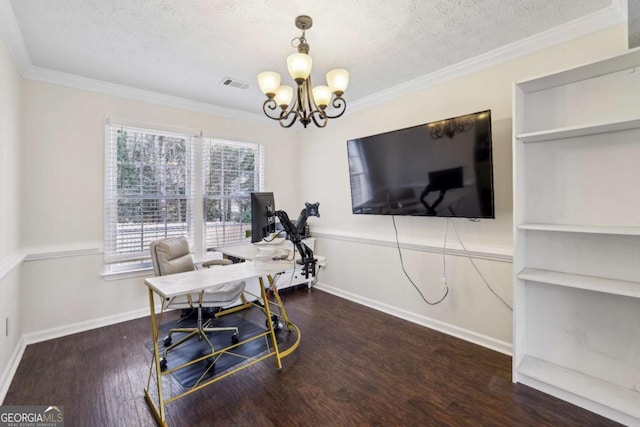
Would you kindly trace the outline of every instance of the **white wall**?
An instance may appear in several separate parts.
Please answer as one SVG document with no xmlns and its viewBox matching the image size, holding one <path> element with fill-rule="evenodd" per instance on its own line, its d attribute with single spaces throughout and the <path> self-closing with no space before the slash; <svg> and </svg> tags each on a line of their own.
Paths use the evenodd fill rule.
<svg viewBox="0 0 640 427">
<path fill-rule="evenodd" d="M 327 290 L 424 324 L 444 330 L 508 352 L 512 333 L 512 312 L 491 293 L 466 257 L 448 256 L 446 260 L 450 295 L 438 306 L 428 306 L 402 273 L 391 216 L 352 215 L 346 145 L 347 140 L 488 109 L 492 111 L 496 219 L 473 222 L 462 219 L 451 219 L 466 247 L 498 258 L 512 252 L 512 156 L 511 151 L 512 83 L 623 52 L 627 48 L 625 24 L 583 38 L 517 59 L 389 101 L 384 104 L 352 113 L 338 120 L 331 121 L 325 129 L 307 131 L 301 150 L 301 163 L 308 166 L 303 171 L 302 197 L 306 200 L 320 202 L 321 219 L 312 218 L 311 228 L 316 234 L 318 252 L 327 256 L 328 268 L 322 272 L 321 280 Z M 400 243 L 410 247 L 403 250 L 406 269 L 429 300 L 437 300 L 441 290 L 442 254 L 420 250 L 435 250 L 443 244 L 446 220 L 441 218 L 396 217 Z M 475 263 L 493 288 L 511 304 L 512 299 L 511 266 L 509 262 L 481 259 Z M 448 235 L 448 247 L 461 249 L 451 226 Z"/>
<path fill-rule="evenodd" d="M 22 257 L 19 244 L 20 204 L 20 118 L 22 90 L 22 80 L 11 55 L 2 38 L 0 38 L 0 234 L 0 402 L 4 395 L 5 379 L 9 377 L 11 368 L 10 363 L 19 347 L 19 341 L 22 334 L 22 327 L 20 321 L 20 261 Z"/>
<path fill-rule="evenodd" d="M 104 197 L 104 135 L 105 117 L 109 116 L 188 129 L 214 136 L 264 143 L 265 147 L 265 189 L 275 191 L 279 208 L 293 209 L 298 207 L 297 161 L 298 155 L 297 132 L 279 128 L 269 121 L 262 124 L 251 123 L 68 88 L 50 84 L 26 81 L 24 85 L 24 106 L 22 196 L 22 244 L 30 254 L 48 253 L 43 259 L 27 260 L 22 266 L 22 288 L 24 333 L 31 334 L 58 328 L 67 331 L 135 316 L 148 311 L 148 299 L 142 277 L 107 282 L 100 276 L 102 269 L 102 253 L 89 253 L 101 248 L 103 239 Z"/>
</svg>

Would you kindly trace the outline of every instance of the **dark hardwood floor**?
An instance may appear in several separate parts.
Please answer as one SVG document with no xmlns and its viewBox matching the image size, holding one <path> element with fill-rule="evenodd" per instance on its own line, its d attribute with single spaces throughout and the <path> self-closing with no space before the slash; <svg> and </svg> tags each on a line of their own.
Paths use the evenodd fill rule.
<svg viewBox="0 0 640 427">
<path fill-rule="evenodd" d="M 511 381 L 511 358 L 484 348 L 393 317 L 317 290 L 298 289 L 284 294 L 285 305 L 290 317 L 303 332 L 299 349 L 285 359 L 282 371 L 276 371 L 274 358 L 265 361 L 168 405 L 167 419 L 170 426 L 552 426 L 612 426 L 618 424 L 562 401 Z M 66 426 L 152 426 L 156 424 L 143 396 L 151 356 L 144 344 L 151 339 L 148 317 L 28 346 L 5 399 L 3 405 L 63 405 Z"/>
</svg>

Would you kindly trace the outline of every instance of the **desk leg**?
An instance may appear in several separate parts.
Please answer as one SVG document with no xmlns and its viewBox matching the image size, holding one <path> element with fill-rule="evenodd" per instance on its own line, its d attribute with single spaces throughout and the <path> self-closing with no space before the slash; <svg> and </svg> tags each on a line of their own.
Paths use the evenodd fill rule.
<svg viewBox="0 0 640 427">
<path fill-rule="evenodd" d="M 278 292 L 277 288 L 273 286 L 275 280 L 271 277 L 273 276 L 268 276 L 269 284 L 270 282 L 270 287 L 273 291 L 274 296 L 276 300 L 277 306 L 279 307 L 280 313 L 284 320 L 288 330 L 292 329 L 291 328 L 291 322 L 290 322 L 287 314 L 281 299 Z"/>
<path fill-rule="evenodd" d="M 156 320 L 154 297 L 153 289 L 149 288 L 149 297 L 151 320 L 152 337 L 154 346 L 153 361 L 155 366 L 158 401 L 159 410 L 153 401 L 152 397 L 149 393 L 149 389 L 145 390 L 145 397 L 153 412 L 156 419 L 161 426 L 167 426 L 166 421 L 164 400 L 162 390 L 162 378 L 160 364 L 160 354 L 158 344 L 159 329 Z"/>
<path fill-rule="evenodd" d="M 275 355 L 276 359 L 277 369 L 280 370 L 282 369 L 282 365 L 281 361 L 275 332 L 271 318 L 271 314 L 267 292 L 265 288 L 264 283 L 263 277 L 259 277 L 259 281 L 261 292 L 261 296 L 263 300 L 264 309 L 267 321 L 266 322 L 268 326 L 269 330 L 269 334 L 271 337 Z M 269 275 L 269 288 L 271 288 L 272 283 L 272 279 Z"/>
</svg>

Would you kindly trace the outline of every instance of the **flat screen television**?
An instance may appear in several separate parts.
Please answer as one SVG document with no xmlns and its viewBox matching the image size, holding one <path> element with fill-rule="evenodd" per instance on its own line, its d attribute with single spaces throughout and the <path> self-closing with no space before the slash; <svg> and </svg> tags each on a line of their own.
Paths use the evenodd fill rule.
<svg viewBox="0 0 640 427">
<path fill-rule="evenodd" d="M 478 218 L 495 218 L 493 188 L 491 112 L 487 110 L 471 114 L 347 141 L 352 207 L 353 214 L 405 215 Z"/>
<path fill-rule="evenodd" d="M 275 201 L 273 192 L 251 192 L 251 218 L 252 232 L 251 237 L 252 243 L 261 242 L 264 238 L 269 236 L 276 231 L 275 210 Z"/>
</svg>

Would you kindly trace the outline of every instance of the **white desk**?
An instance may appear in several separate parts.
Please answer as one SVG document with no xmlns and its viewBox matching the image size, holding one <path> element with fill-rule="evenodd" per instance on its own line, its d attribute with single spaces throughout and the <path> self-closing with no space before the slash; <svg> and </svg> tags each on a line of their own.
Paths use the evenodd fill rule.
<svg viewBox="0 0 640 427">
<path fill-rule="evenodd" d="M 282 254 L 284 250 L 288 250 L 293 255 L 293 248 L 291 242 L 286 241 L 279 245 L 256 245 L 251 243 L 219 247 L 213 248 L 226 256 L 251 261 L 255 261 L 256 265 L 267 264 L 272 264 L 275 269 L 277 265 L 283 270 L 279 274 L 273 275 L 276 287 L 280 289 L 301 284 L 307 284 L 309 288 L 315 283 L 316 278 L 312 276 L 306 277 L 302 274 L 302 265 L 295 264 L 293 260 L 280 260 L 276 261 L 272 260 L 273 257 Z M 326 257 L 315 255 L 318 267 L 324 266 L 326 262 Z M 313 242 L 303 242 L 313 248 Z M 296 251 L 296 259 L 300 259 L 299 255 Z"/>
<path fill-rule="evenodd" d="M 144 281 L 148 289 L 151 317 L 151 327 L 154 346 L 147 387 L 145 389 L 145 398 L 150 406 L 158 423 L 162 426 L 167 426 L 165 406 L 169 403 L 252 365 L 269 357 L 275 357 L 278 370 L 282 368 L 281 359 L 289 355 L 298 347 L 300 340 L 300 330 L 289 320 L 272 278 L 286 269 L 290 263 L 284 262 L 245 262 L 217 268 L 202 269 L 191 272 L 148 278 Z M 160 366 L 161 355 L 158 343 L 159 335 L 159 323 L 156 318 L 155 303 L 155 294 L 162 300 L 180 295 L 200 291 L 214 285 L 252 279 L 257 278 L 260 283 L 260 297 L 266 319 L 271 319 L 271 305 L 275 305 L 287 328 L 297 334 L 296 342 L 284 351 L 279 350 L 272 321 L 267 320 L 268 330 L 252 337 L 245 338 L 240 342 L 205 355 L 183 365 L 163 371 Z M 220 355 L 248 342 L 260 338 L 271 340 L 272 347 L 268 352 L 252 359 L 236 368 L 205 381 L 179 394 L 165 396 L 163 386 L 163 377 L 177 370 L 206 359 Z M 272 294 L 276 302 L 270 302 L 267 296 L 267 288 Z M 240 309 L 250 307 L 253 303 L 245 303 Z M 263 283 L 266 276 L 268 280 L 268 287 Z M 156 386 L 152 389 L 152 379 L 155 379 Z M 239 310 L 235 308 L 227 311 L 231 312 Z M 152 391 L 158 395 L 153 396 Z"/>
</svg>

